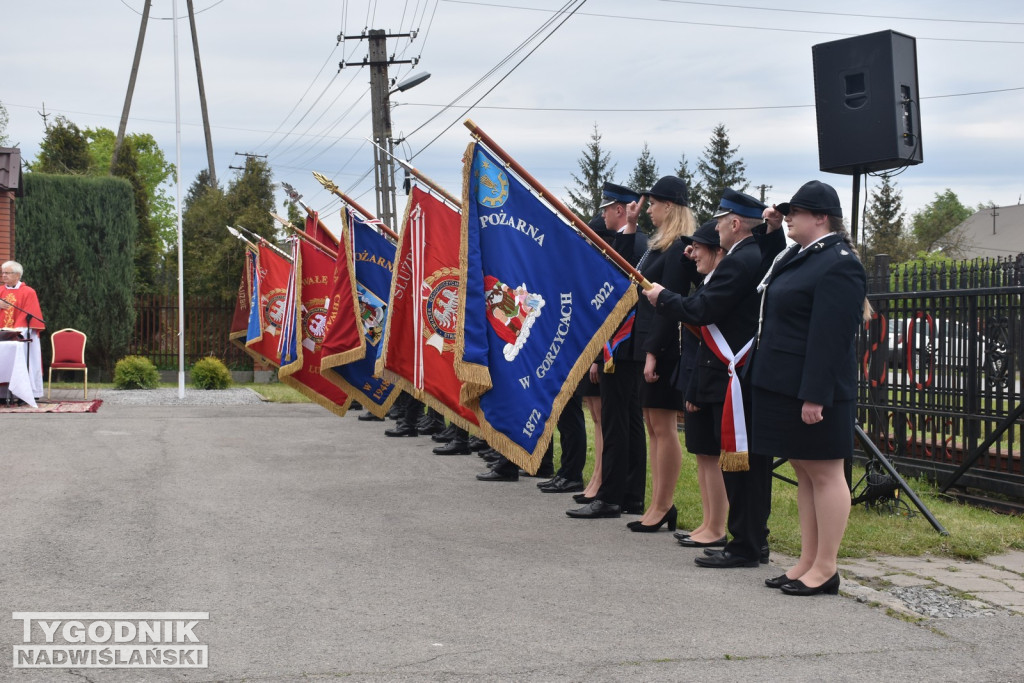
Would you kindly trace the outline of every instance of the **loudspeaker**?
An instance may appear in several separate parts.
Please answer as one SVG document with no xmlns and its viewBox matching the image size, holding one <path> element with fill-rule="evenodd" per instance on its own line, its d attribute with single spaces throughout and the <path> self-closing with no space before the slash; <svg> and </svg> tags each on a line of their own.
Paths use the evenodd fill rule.
<svg viewBox="0 0 1024 683">
<path fill-rule="evenodd" d="M 851 175 L 918 164 L 923 160 L 921 141 L 916 49 L 916 38 L 889 30 L 812 46 L 820 171 Z"/>
</svg>

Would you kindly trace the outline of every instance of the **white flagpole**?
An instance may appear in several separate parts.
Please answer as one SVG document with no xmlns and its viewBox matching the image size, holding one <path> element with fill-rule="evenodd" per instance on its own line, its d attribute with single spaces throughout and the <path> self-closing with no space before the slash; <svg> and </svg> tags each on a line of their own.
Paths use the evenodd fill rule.
<svg viewBox="0 0 1024 683">
<path fill-rule="evenodd" d="M 172 0 L 173 45 L 174 65 L 175 124 L 176 134 L 176 198 L 177 220 L 176 230 L 177 238 L 178 273 L 178 321 L 179 361 L 178 394 L 179 399 L 184 399 L 185 377 L 185 349 L 183 271 L 182 207 L 181 176 L 181 128 L 179 74 L 177 0 Z"/>
</svg>

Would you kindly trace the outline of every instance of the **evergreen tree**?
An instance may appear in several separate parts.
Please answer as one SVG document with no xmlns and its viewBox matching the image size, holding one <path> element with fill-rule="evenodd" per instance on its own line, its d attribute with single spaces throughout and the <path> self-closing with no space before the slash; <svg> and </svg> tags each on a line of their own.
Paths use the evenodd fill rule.
<svg viewBox="0 0 1024 683">
<path fill-rule="evenodd" d="M 150 220 L 149 199 L 147 189 L 139 172 L 138 157 L 132 140 L 125 138 L 116 166 L 111 170 L 111 175 L 126 179 L 132 185 L 137 224 L 135 242 L 135 280 L 137 293 L 156 293 L 159 279 L 159 261 L 162 250 L 161 241 L 156 233 Z"/>
<path fill-rule="evenodd" d="M 71 327 L 84 331 L 90 337 L 86 352 L 88 365 L 101 367 L 108 373 L 127 350 L 133 334 L 135 318 L 134 247 L 136 214 L 132 186 L 122 178 L 55 175 L 34 172 L 24 175 L 25 195 L 17 200 L 17 240 L 20 262 L 24 265 L 30 284 L 37 290 L 49 330 Z"/>
<path fill-rule="evenodd" d="M 601 137 L 596 122 L 589 142 L 584 149 L 583 155 L 578 161 L 582 177 L 572 174 L 575 190 L 568 189 L 568 207 L 585 221 L 593 217 L 598 213 L 601 200 L 603 182 L 612 181 L 615 167 L 610 161 L 610 154 L 603 151 L 600 145 Z"/>
<path fill-rule="evenodd" d="M 627 182 L 627 186 L 639 193 L 649 190 L 659 178 L 657 166 L 650 152 L 649 147 L 645 140 L 641 154 Z M 641 212 L 638 223 L 639 229 L 649 235 L 655 231 L 649 215 L 645 212 Z"/>
<path fill-rule="evenodd" d="M 6 131 L 9 121 L 9 116 L 7 111 L 0 100 L 0 147 L 4 147 L 8 146 L 10 141 Z"/>
<path fill-rule="evenodd" d="M 697 166 L 700 188 L 695 199 L 691 196 L 691 207 L 699 224 L 710 219 L 725 189 L 730 188 L 742 192 L 746 190 L 749 184 L 745 176 L 745 162 L 736 156 L 739 147 L 732 147 L 725 124 L 719 124 L 713 131 L 709 143 L 699 161 Z"/>
<path fill-rule="evenodd" d="M 953 191 L 947 188 L 943 193 L 936 193 L 934 201 L 913 214 L 911 221 L 911 231 L 917 243 L 917 249 L 929 252 L 941 249 L 947 257 L 961 258 L 963 249 L 963 233 L 954 229 L 973 214 L 971 209 L 963 205 Z"/>
<path fill-rule="evenodd" d="M 913 245 L 909 243 L 904 232 L 904 224 L 905 212 L 902 206 L 902 194 L 893 182 L 888 176 L 882 176 L 882 184 L 871 192 L 870 203 L 864 217 L 864 225 L 869 255 L 888 254 L 892 263 L 907 261 L 913 254 Z"/>
<path fill-rule="evenodd" d="M 54 124 L 47 128 L 35 162 L 29 164 L 29 170 L 36 172 L 62 174 L 87 174 L 91 166 L 91 159 L 85 134 L 72 122 L 62 115 L 57 115 Z"/>
<path fill-rule="evenodd" d="M 243 227 L 273 242 L 277 236 L 274 221 L 270 214 L 274 207 L 271 173 L 266 161 L 249 156 L 243 170 L 232 179 L 226 192 L 217 187 L 209 187 L 206 171 L 201 172 L 190 188 L 183 217 L 183 228 L 186 292 L 188 296 L 196 296 L 214 300 L 228 300 L 235 296 L 243 267 L 244 253 L 241 243 L 226 230 L 227 225 Z"/>
<path fill-rule="evenodd" d="M 688 189 L 691 207 L 695 206 L 702 201 L 703 193 L 703 188 L 693 175 L 690 169 L 685 153 L 682 154 L 678 165 L 675 171 L 676 176 L 684 180 Z"/>
</svg>

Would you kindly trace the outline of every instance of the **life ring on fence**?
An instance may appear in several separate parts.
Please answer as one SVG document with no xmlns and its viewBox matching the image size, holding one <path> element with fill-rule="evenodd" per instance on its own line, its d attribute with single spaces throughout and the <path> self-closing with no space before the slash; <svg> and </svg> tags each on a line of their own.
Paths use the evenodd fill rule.
<svg viewBox="0 0 1024 683">
<path fill-rule="evenodd" d="M 870 366 L 869 361 L 878 349 L 880 345 L 880 340 L 885 339 L 887 334 L 887 320 L 885 316 L 876 312 L 872 312 L 870 319 L 865 321 L 864 325 L 868 335 L 868 340 L 871 341 L 871 326 L 874 321 L 880 320 L 880 329 L 878 334 L 874 341 L 866 348 L 862 362 L 864 379 L 868 382 L 871 387 L 877 387 L 886 383 L 887 379 L 887 356 L 883 361 L 881 365 L 881 375 L 877 378 L 870 377 Z"/>
<path fill-rule="evenodd" d="M 927 323 L 928 339 L 934 339 L 935 335 L 934 322 L 931 315 L 921 311 L 917 311 L 912 318 L 908 319 L 907 323 L 904 343 L 906 351 L 905 366 L 909 382 L 918 390 L 932 385 L 934 377 L 934 358 L 932 352 L 927 352 L 927 367 L 925 383 L 917 382 L 917 368 L 913 365 L 914 342 L 914 329 L 918 321 L 922 320 Z"/>
</svg>

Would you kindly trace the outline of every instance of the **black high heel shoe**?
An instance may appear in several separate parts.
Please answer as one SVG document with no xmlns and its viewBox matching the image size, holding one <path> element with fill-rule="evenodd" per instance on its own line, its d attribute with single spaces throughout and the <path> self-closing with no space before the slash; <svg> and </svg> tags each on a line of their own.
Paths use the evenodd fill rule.
<svg viewBox="0 0 1024 683">
<path fill-rule="evenodd" d="M 810 596 L 822 593 L 832 595 L 837 595 L 839 591 L 840 581 L 840 576 L 837 571 L 832 577 L 819 586 L 813 587 L 806 586 L 801 580 L 797 579 L 785 584 L 780 587 L 782 592 L 788 595 L 801 596 Z"/>
<path fill-rule="evenodd" d="M 765 579 L 764 583 L 768 588 L 780 589 L 783 586 L 796 580 L 791 578 L 786 574 L 785 574 L 773 578 Z"/>
<path fill-rule="evenodd" d="M 638 521 L 627 524 L 627 526 L 631 531 L 636 532 L 651 533 L 656 532 L 667 523 L 669 531 L 675 531 L 677 524 L 677 510 L 673 504 L 663 517 L 657 524 L 648 526 L 643 524 Z"/>
</svg>

